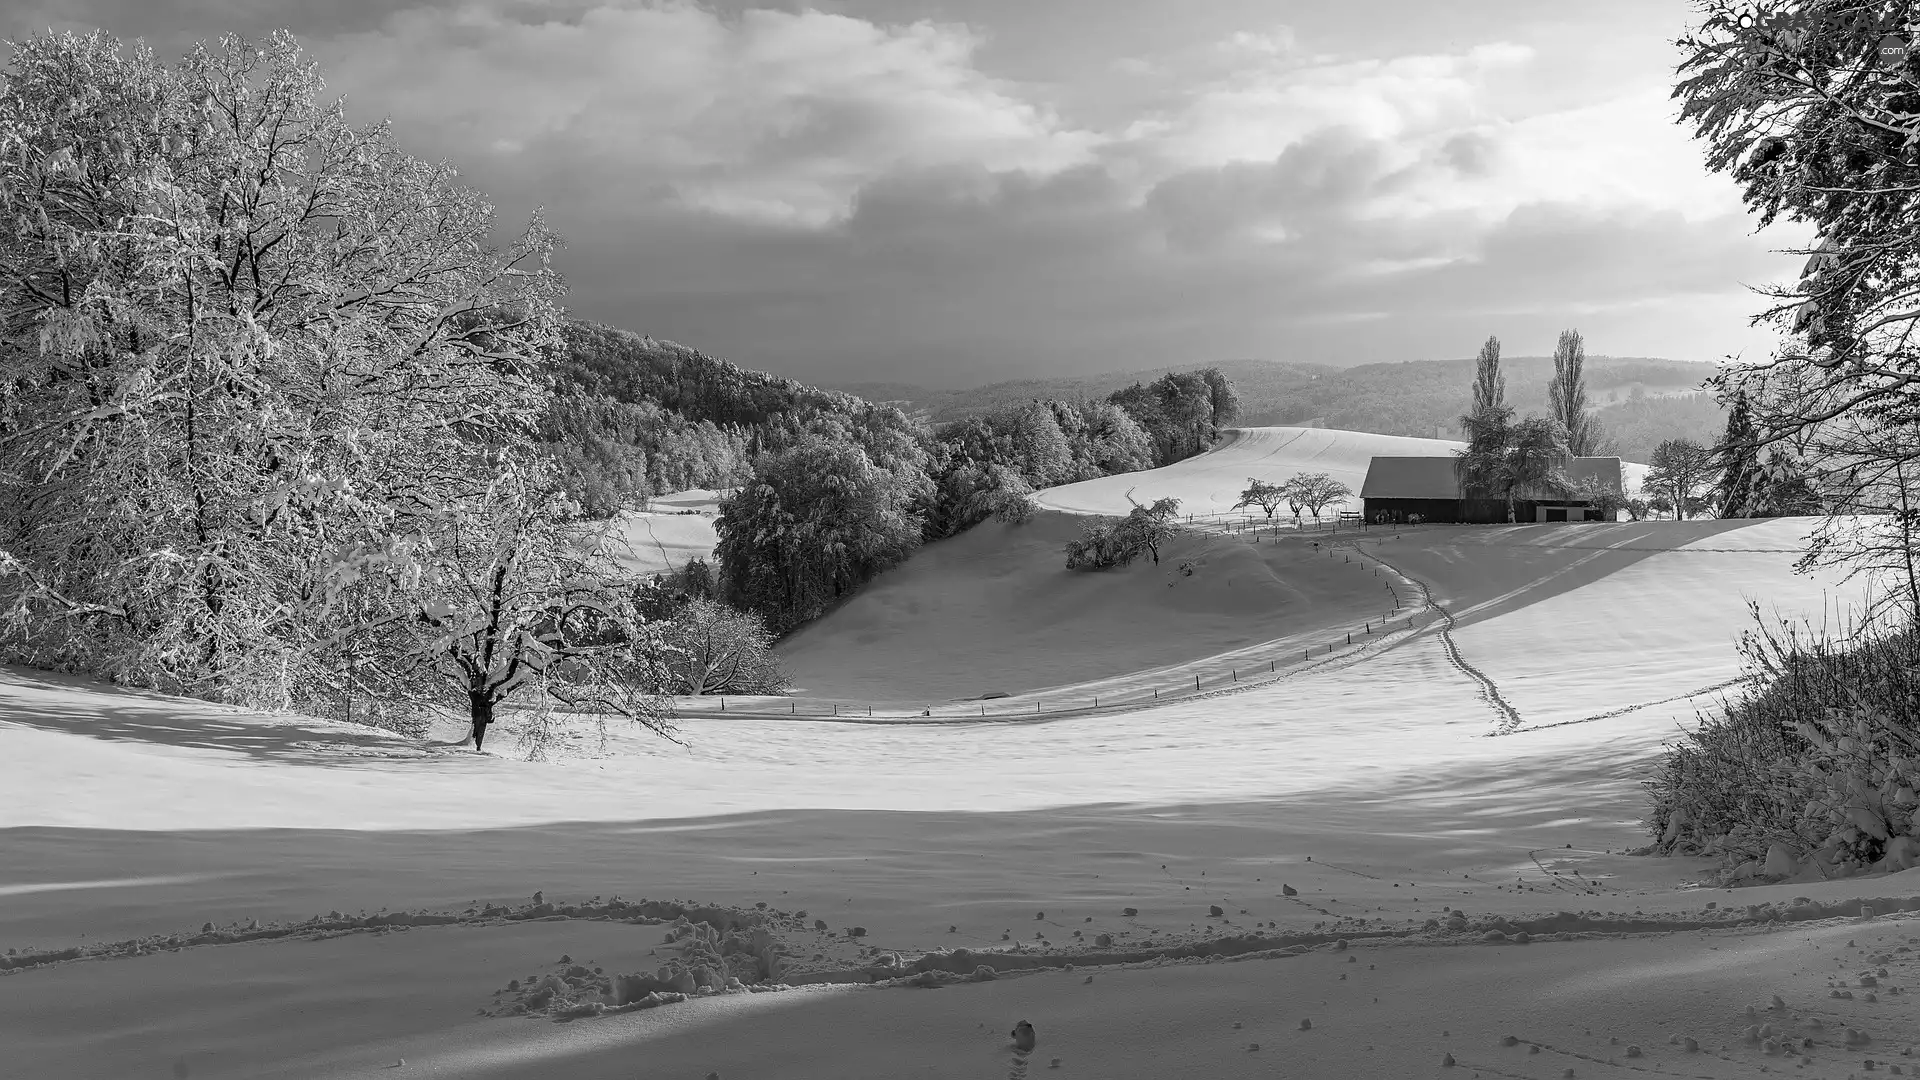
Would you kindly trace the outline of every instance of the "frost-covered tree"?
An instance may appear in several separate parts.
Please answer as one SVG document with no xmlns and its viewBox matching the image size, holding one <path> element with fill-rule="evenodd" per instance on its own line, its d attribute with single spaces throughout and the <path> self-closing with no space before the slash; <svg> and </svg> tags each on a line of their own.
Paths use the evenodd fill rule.
<svg viewBox="0 0 1920 1080">
<path fill-rule="evenodd" d="M 1128 565 L 1144 553 L 1150 554 L 1157 566 L 1160 546 L 1180 530 L 1175 523 L 1180 500 L 1164 497 L 1144 506 L 1133 500 L 1130 489 L 1127 495 L 1133 509 L 1122 519 L 1096 519 L 1083 525 L 1082 535 L 1065 544 L 1066 568 L 1102 570 Z"/>
<path fill-rule="evenodd" d="M 1288 481 L 1301 505 L 1311 513 L 1317 525 L 1327 507 L 1341 503 L 1353 495 L 1349 486 L 1325 473 L 1298 474 Z"/>
<path fill-rule="evenodd" d="M 1270 521 L 1280 505 L 1286 502 L 1286 486 L 1250 477 L 1247 486 L 1241 494 L 1239 500 L 1231 509 L 1240 509 L 1252 506 L 1259 506 L 1263 510 Z"/>
<path fill-rule="evenodd" d="M 1118 530 L 1124 543 L 1150 554 L 1154 563 L 1158 565 L 1161 546 L 1180 530 L 1175 523 L 1180 502 L 1177 498 L 1163 497 L 1146 506 L 1134 500 L 1130 489 L 1127 496 L 1132 506 L 1126 518 L 1121 521 Z"/>
<path fill-rule="evenodd" d="M 352 618 L 329 650 L 353 690 L 381 700 L 450 705 L 466 715 L 477 750 L 502 706 L 532 690 L 590 715 L 622 717 L 671 738 L 670 709 L 654 692 L 648 666 L 676 654 L 636 604 L 642 582 L 618 561 L 607 525 L 583 529 L 549 462 L 500 460 L 482 489 L 445 499 L 428 514 L 403 580 L 387 573 L 374 580 L 384 597 L 384 618 Z"/>
<path fill-rule="evenodd" d="M 1673 94 L 1681 103 L 1680 119 L 1702 140 L 1708 169 L 1730 176 L 1762 227 L 1784 217 L 1813 234 L 1799 278 L 1757 290 L 1770 301 L 1756 321 L 1774 327 L 1787 342 L 1765 361 L 1726 365 L 1711 381 L 1724 402 L 1743 395 L 1752 409 L 1753 442 L 1782 450 L 1777 477 L 1797 471 L 1821 497 L 1839 506 L 1853 500 L 1849 476 L 1870 487 L 1913 465 L 1901 440 L 1877 440 L 1873 431 L 1910 428 L 1920 416 L 1920 310 L 1911 301 L 1920 276 L 1920 104 L 1911 64 L 1883 64 L 1875 47 L 1890 5 L 1793 4 L 1758 25 L 1731 0 L 1700 0 L 1698 26 L 1676 42 L 1685 55 Z"/>
<path fill-rule="evenodd" d="M 920 489 L 929 485 L 924 473 L 904 462 L 899 473 L 879 466 L 858 444 L 808 435 L 792 448 L 761 458 L 752 480 L 722 504 L 716 523 L 716 560 L 733 605 L 763 615 L 776 633 L 783 633 L 819 614 L 879 572 L 903 561 L 921 544 L 922 518 L 914 506 Z"/>
<path fill-rule="evenodd" d="M 761 617 L 742 612 L 714 600 L 695 598 L 657 629 L 663 647 L 650 658 L 655 684 L 666 693 L 685 695 L 733 694 L 777 694 L 787 687 L 787 679 L 772 649 L 772 636 Z"/>
<path fill-rule="evenodd" d="M 100 32 L 86 37 L 48 33 L 17 44 L 0 101 L 0 567 L 1 645 L 9 656 L 175 690 L 264 705 L 289 705 L 316 642 L 337 631 L 327 596 L 342 578 L 406 564 L 420 549 L 420 518 L 497 448 L 524 443 L 543 400 L 539 367 L 560 315 L 561 284 L 547 262 L 558 241 L 540 220 L 496 246 L 492 208 L 449 168 L 405 155 L 384 125 L 351 127 L 287 33 L 255 45 L 231 36 L 194 49 L 172 69 Z"/>
</svg>

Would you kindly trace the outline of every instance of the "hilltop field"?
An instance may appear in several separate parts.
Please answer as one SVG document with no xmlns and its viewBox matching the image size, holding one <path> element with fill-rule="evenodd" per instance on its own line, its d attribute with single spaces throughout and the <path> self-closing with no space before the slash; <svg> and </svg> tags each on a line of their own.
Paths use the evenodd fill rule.
<svg viewBox="0 0 1920 1080">
<path fill-rule="evenodd" d="M 1084 516 L 1171 495 L 1200 515 L 1225 510 L 1250 476 L 1325 470 L 1358 489 L 1369 455 L 1438 452 L 1458 444 L 1318 429 L 1255 428 L 1176 466 L 1048 490 L 1026 525 L 988 523 L 925 550 L 780 646 L 797 686 L 787 698 L 681 702 L 682 747 L 629 731 L 575 732 L 555 761 L 523 761 L 510 723 L 476 756 L 452 725 L 420 741 L 322 719 L 260 715 L 16 668 L 0 674 L 0 950 L 0 1077 L 892 1080 L 896 1078 L 1588 1078 L 1913 1075 L 1920 1036 L 1904 993 L 1920 976 L 1920 871 L 1718 889 L 1711 861 L 1629 854 L 1648 842 L 1640 781 L 1665 742 L 1733 689 L 1748 605 L 1818 623 L 1858 601 L 1860 586 L 1791 570 L 1812 519 L 1258 531 L 1206 519 L 1151 561 L 1100 575 L 1065 571 L 1060 546 Z M 731 972 L 743 988 L 709 995 L 640 991 L 674 962 Z M 701 542 L 696 516 L 655 516 L 643 541 L 676 561 Z M 1030 1052 L 1007 1038 L 1023 1018 L 1039 1033 Z"/>
</svg>

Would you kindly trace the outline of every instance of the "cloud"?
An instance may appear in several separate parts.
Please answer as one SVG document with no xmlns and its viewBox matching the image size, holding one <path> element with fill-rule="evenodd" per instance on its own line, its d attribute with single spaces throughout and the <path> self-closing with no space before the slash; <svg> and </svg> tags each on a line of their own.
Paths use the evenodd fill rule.
<svg viewBox="0 0 1920 1080">
<path fill-rule="evenodd" d="M 571 245 L 561 258 L 576 314 L 687 342 L 751 367 L 811 378 L 898 379 L 953 386 L 1044 371 L 1115 369 L 1240 356 L 1355 362 L 1470 353 L 1491 332 L 1520 352 L 1544 348 L 1575 314 L 1596 352 L 1716 354 L 1752 345 L 1730 312 L 1759 310 L 1736 282 L 1769 280 L 1797 268 L 1750 237 L 1732 185 L 1701 170 L 1697 149 L 1671 120 L 1665 72 L 1607 63 L 1578 88 L 1555 49 L 1605 49 L 1605 19 L 1538 32 L 1519 22 L 1498 28 L 1509 40 L 1395 54 L 1364 40 L 1341 51 L 1323 32 L 1262 24 L 1158 49 L 1142 39 L 1050 69 L 1033 40 L 1020 46 L 1048 83 L 1019 82 L 992 66 L 999 23 L 861 18 L 796 3 L 781 12 L 668 0 L 433 0 L 395 9 L 391 0 L 30 0 L 119 32 L 206 36 L 231 28 L 255 36 L 290 21 L 357 123 L 392 115 L 401 143 L 421 158 L 449 158 L 498 203 L 507 225 L 541 202 Z M 956 4 L 971 16 L 1000 7 Z"/>
<path fill-rule="evenodd" d="M 486 147 L 495 154 L 592 161 L 605 179 L 619 181 L 637 203 L 665 200 L 683 209 L 785 226 L 818 227 L 844 220 L 861 188 L 887 175 L 965 164 L 997 171 L 1053 172 L 1084 162 L 1102 140 L 1092 133 L 1070 130 L 1047 111 L 971 64 L 980 41 L 965 27 L 927 22 L 891 27 L 817 11 L 752 10 L 732 19 L 690 3 L 588 6 L 566 19 L 543 18 L 495 3 L 466 3 L 454 8 L 404 10 L 376 28 L 328 42 L 332 78 L 411 129 L 435 132 L 448 146 Z"/>
</svg>

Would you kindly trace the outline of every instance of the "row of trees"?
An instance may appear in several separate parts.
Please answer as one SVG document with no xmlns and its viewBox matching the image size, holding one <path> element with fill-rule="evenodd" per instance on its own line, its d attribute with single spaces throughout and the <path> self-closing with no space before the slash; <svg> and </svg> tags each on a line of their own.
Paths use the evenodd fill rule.
<svg viewBox="0 0 1920 1080">
<path fill-rule="evenodd" d="M 1349 486 L 1325 473 L 1300 473 L 1278 484 L 1251 477 L 1232 510 L 1256 506 L 1262 509 L 1270 522 L 1281 505 L 1288 506 L 1297 526 L 1302 509 L 1309 511 L 1317 524 L 1327 507 L 1342 503 L 1354 494 Z"/>
</svg>

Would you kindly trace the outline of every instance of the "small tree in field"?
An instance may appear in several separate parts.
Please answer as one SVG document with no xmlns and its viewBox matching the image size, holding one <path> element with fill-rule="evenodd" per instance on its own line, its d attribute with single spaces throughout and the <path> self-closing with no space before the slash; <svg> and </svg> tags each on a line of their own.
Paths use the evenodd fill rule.
<svg viewBox="0 0 1920 1080">
<path fill-rule="evenodd" d="M 1241 494 L 1240 500 L 1231 509 L 1240 509 L 1252 506 L 1258 506 L 1263 509 L 1270 522 L 1279 506 L 1287 501 L 1286 488 L 1257 478 L 1249 478 L 1249 485 Z"/>
<path fill-rule="evenodd" d="M 1130 490 L 1127 497 L 1133 506 L 1127 518 L 1120 523 L 1119 530 L 1126 543 L 1149 552 L 1155 564 L 1159 564 L 1159 550 L 1161 545 L 1179 529 L 1174 523 L 1180 500 L 1166 496 L 1146 506 L 1134 502 Z"/>
<path fill-rule="evenodd" d="M 773 637 L 760 617 L 708 599 L 693 599 L 659 629 L 659 637 L 665 648 L 649 656 L 657 687 L 665 693 L 691 695 L 730 694 L 776 694 L 788 684 L 772 649 Z"/>
<path fill-rule="evenodd" d="M 1650 470 L 1643 485 L 1650 491 L 1658 492 L 1661 500 L 1684 520 L 1688 512 L 1714 480 L 1713 452 L 1687 439 L 1671 439 L 1659 443 L 1651 457 Z"/>
<path fill-rule="evenodd" d="M 1302 504 L 1313 516 L 1317 525 L 1326 508 L 1343 502 L 1353 494 L 1349 486 L 1325 473 L 1296 475 L 1293 482 L 1298 485 L 1298 496 Z"/>
<path fill-rule="evenodd" d="M 1162 497 L 1151 505 L 1143 506 L 1136 502 L 1126 518 L 1118 520 L 1098 520 L 1084 524 L 1082 535 L 1065 544 L 1067 569 L 1108 569 L 1129 564 L 1143 552 L 1150 553 L 1157 565 L 1160 545 L 1179 529 L 1173 523 L 1180 500 Z"/>
<path fill-rule="evenodd" d="M 672 739 L 668 705 L 649 687 L 647 660 L 672 652 L 635 604 L 643 583 L 614 558 L 606 529 L 588 535 L 569 523 L 569 501 L 546 478 L 506 466 L 477 497 L 452 506 L 431 524 L 414 556 L 404 587 L 394 592 L 387 618 L 363 619 L 337 643 L 341 667 L 354 687 L 375 697 L 454 707 L 466 714 L 477 751 L 500 708 L 524 688 L 538 685 L 559 702 L 601 718 L 621 716 Z"/>
</svg>

